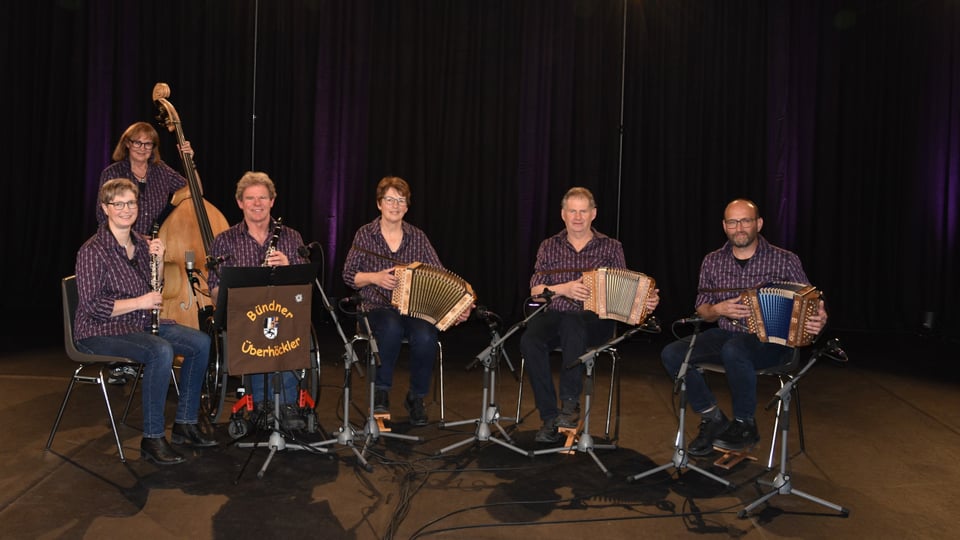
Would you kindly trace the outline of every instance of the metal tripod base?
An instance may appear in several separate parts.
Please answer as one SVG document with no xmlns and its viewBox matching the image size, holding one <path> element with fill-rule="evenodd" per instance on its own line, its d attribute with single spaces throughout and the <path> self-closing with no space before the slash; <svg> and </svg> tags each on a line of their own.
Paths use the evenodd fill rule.
<svg viewBox="0 0 960 540">
<path fill-rule="evenodd" d="M 799 490 L 793 489 L 789 474 L 778 473 L 773 481 L 766 481 L 760 480 L 756 483 L 768 486 L 775 488 L 754 501 L 741 510 L 738 514 L 739 519 L 747 517 L 749 513 L 762 504 L 776 495 L 795 495 L 839 512 L 845 517 L 849 515 L 849 510 L 836 504 Z"/>
<path fill-rule="evenodd" d="M 593 436 L 587 432 L 589 421 L 584 422 L 584 430 L 577 434 L 576 439 L 576 444 L 555 448 L 536 450 L 531 453 L 535 456 L 557 453 L 568 453 L 581 452 L 586 453 L 591 457 L 607 478 L 611 478 L 612 474 L 595 453 L 595 449 L 606 449 L 613 450 L 617 449 L 617 445 L 613 444 L 605 444 L 595 445 L 593 441 Z"/>
<path fill-rule="evenodd" d="M 257 448 L 266 447 L 270 449 L 269 453 L 257 474 L 258 479 L 262 479 L 276 452 L 283 450 L 311 450 L 323 452 L 328 451 L 325 449 L 318 449 L 297 443 L 288 443 L 282 433 L 276 427 L 271 433 L 267 442 L 245 443 L 238 443 L 236 447 L 243 448 Z"/>
<path fill-rule="evenodd" d="M 465 425 L 473 423 L 477 424 L 475 434 L 471 437 L 444 447 L 437 451 L 438 456 L 460 447 L 477 442 L 492 442 L 509 449 L 520 454 L 532 457 L 532 453 L 515 445 L 504 428 L 499 423 L 500 415 L 498 406 L 491 403 L 484 406 L 482 416 L 478 418 L 441 424 L 441 428 Z M 491 426 L 495 426 L 505 441 L 492 436 Z M 488 391 L 484 387 L 483 400 L 487 404 Z"/>
<path fill-rule="evenodd" d="M 720 483 L 732 489 L 736 487 L 734 484 L 723 478 L 713 474 L 706 470 L 696 465 L 689 463 L 689 456 L 682 446 L 674 447 L 674 452 L 671 461 L 664 464 L 653 469 L 628 477 L 627 481 L 632 482 L 672 468 L 681 474 L 685 469 L 689 469 Z"/>
</svg>

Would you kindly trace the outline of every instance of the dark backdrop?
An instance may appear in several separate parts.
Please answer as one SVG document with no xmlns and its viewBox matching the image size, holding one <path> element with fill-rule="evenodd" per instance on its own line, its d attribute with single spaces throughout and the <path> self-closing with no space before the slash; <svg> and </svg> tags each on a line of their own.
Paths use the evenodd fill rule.
<svg viewBox="0 0 960 540">
<path fill-rule="evenodd" d="M 44 344 L 60 340 L 58 279 L 73 272 L 75 250 L 93 231 L 97 178 L 124 127 L 154 117 L 151 90 L 158 80 L 169 84 L 209 199 L 233 224 L 241 217 L 232 199 L 235 183 L 246 169 L 264 170 L 279 184 L 275 215 L 325 247 L 323 285 L 332 297 L 346 293 L 339 274 L 353 232 L 377 214 L 372 188 L 387 173 L 407 178 L 414 192 L 407 220 L 427 231 L 445 264 L 473 284 L 481 303 L 512 321 L 518 317 L 538 242 L 561 228 L 558 200 L 573 184 L 590 187 L 598 198 L 597 228 L 623 241 L 629 266 L 654 276 L 662 290 L 661 316 L 668 320 L 691 312 L 700 259 L 725 241 L 719 218 L 728 199 L 749 196 L 761 205 L 767 239 L 800 253 L 809 276 L 828 296 L 833 328 L 879 332 L 919 330 L 925 320 L 937 331 L 957 337 L 958 212 L 960 189 L 960 6 L 952 0 L 707 1 L 703 0 L 288 0 L 126 1 L 38 0 L 5 7 L 0 95 L 8 142 L 2 146 L 8 190 L 2 273 L 5 347 L 30 345 L 24 328 L 37 329 Z M 161 148 L 168 163 L 179 168 L 172 134 L 163 131 Z"/>
</svg>

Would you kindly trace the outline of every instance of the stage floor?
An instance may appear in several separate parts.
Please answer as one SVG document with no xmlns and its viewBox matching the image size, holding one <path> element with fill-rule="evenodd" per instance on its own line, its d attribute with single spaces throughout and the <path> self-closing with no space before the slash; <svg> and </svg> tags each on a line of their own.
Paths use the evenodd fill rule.
<svg viewBox="0 0 960 540">
<path fill-rule="evenodd" d="M 582 451 L 529 456 L 529 452 L 548 448 L 532 440 L 540 424 L 527 384 L 519 422 L 503 418 L 499 423 L 512 439 L 514 448 L 471 438 L 478 433 L 475 422 L 441 429 L 439 400 L 427 398 L 430 425 L 412 428 L 401 404 L 407 387 L 406 361 L 401 359 L 391 397 L 394 432 L 422 438 L 415 442 L 381 436 L 366 449 L 372 471 L 360 469 L 354 451 L 339 442 L 325 447 L 336 451 L 324 454 L 308 444 L 331 437 L 343 423 L 343 346 L 332 326 L 320 326 L 322 387 L 317 409 L 321 431 L 298 436 L 308 449 L 280 449 L 258 479 L 269 449 L 238 447 L 222 422 L 213 427 L 220 447 L 186 452 L 188 463 L 163 469 L 139 459 L 139 398 L 126 426 L 119 427 L 128 463 L 120 463 L 98 390 L 89 385 L 77 387 L 50 452 L 43 449 L 74 365 L 58 347 L 6 354 L 0 360 L 0 391 L 4 397 L 0 417 L 6 433 L 0 454 L 0 529 L 4 538 L 268 538 L 291 537 L 348 538 L 677 538 L 695 535 L 722 538 L 954 538 L 954 502 L 960 499 L 960 400 L 954 344 L 934 337 L 839 335 L 851 360 L 844 365 L 822 358 L 800 382 L 806 452 L 800 452 L 795 417 L 791 419 L 788 448 L 791 493 L 778 493 L 743 519 L 737 515 L 767 489 L 754 482 L 775 479 L 779 462 L 766 469 L 774 411 L 762 409 L 779 388 L 774 378 L 760 379 L 758 421 L 763 439 L 753 453 L 759 461 L 745 461 L 726 471 L 713 465 L 716 455 L 688 462 L 735 485 L 731 488 L 688 467 L 679 476 L 673 464 L 678 402 L 671 382 L 659 363 L 659 351 L 670 337 L 634 338 L 619 345 L 622 395 L 615 449 L 596 449 L 594 458 Z M 469 323 L 444 334 L 445 421 L 449 423 L 481 416 L 483 369 L 464 369 L 490 342 L 484 324 Z M 609 364 L 602 355 L 597 362 L 590 431 L 597 446 L 604 443 Z M 502 360 L 494 395 L 503 417 L 516 415 L 518 382 Z M 363 432 L 369 381 L 354 371 L 351 389 L 350 422 Z M 724 409 L 729 413 L 729 399 L 722 376 L 709 378 Z M 115 410 L 121 411 L 129 386 L 109 387 Z M 849 516 L 798 495 L 801 491 L 849 510 Z M 698 416 L 687 414 L 687 439 L 695 436 Z M 519 366 L 513 338 L 506 349 L 511 365 Z M 637 479 L 637 475 L 667 463 L 666 470 Z M 175 398 L 168 399 L 168 425 L 172 421 Z M 494 425 L 492 437 L 504 439 Z"/>
</svg>

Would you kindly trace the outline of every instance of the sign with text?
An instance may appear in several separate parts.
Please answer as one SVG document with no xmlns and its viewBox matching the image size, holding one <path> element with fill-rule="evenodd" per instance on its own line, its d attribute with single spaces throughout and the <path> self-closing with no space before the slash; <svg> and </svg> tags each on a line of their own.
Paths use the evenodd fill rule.
<svg viewBox="0 0 960 540">
<path fill-rule="evenodd" d="M 229 361 L 228 370 L 231 375 L 293 370 L 310 367 L 312 289 L 309 284 L 232 288 L 228 290 L 226 344 Z"/>
</svg>

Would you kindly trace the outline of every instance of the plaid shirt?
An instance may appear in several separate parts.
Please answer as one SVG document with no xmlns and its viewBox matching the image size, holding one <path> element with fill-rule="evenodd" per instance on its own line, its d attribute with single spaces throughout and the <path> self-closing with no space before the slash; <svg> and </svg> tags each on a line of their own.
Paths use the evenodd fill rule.
<svg viewBox="0 0 960 540">
<path fill-rule="evenodd" d="M 535 272 L 530 280 L 530 288 L 540 285 L 550 286 L 579 279 L 584 271 L 593 270 L 603 267 L 614 268 L 626 268 L 625 258 L 621 243 L 593 229 L 593 238 L 578 252 L 568 240 L 566 229 L 544 240 L 539 247 L 535 264 Z M 583 303 L 566 297 L 557 296 L 550 302 L 549 310 L 566 312 L 583 310 Z"/>
<path fill-rule="evenodd" d="M 732 246 L 729 241 L 721 248 L 706 255 L 701 266 L 698 290 L 695 307 L 705 304 L 714 304 L 740 295 L 740 290 L 753 288 L 775 281 L 810 284 L 798 256 L 790 251 L 769 244 L 763 237 L 758 235 L 758 245 L 755 254 L 741 266 L 733 255 Z M 747 332 L 746 321 L 742 320 L 736 325 L 723 316 L 717 323 L 721 328 L 731 331 Z"/>
<path fill-rule="evenodd" d="M 390 267 L 418 262 L 442 268 L 438 255 L 424 232 L 418 228 L 405 222 L 401 222 L 403 237 L 400 245 L 396 252 L 392 252 L 381 232 L 380 223 L 381 217 L 363 226 L 356 232 L 353 243 L 345 261 L 342 276 L 345 284 L 351 289 L 356 289 L 355 278 L 358 272 L 378 272 Z M 367 285 L 360 290 L 364 311 L 380 308 L 391 308 L 392 291 L 383 288 L 376 285 Z"/>
<path fill-rule="evenodd" d="M 272 236 L 272 224 L 270 234 L 262 245 L 250 234 L 246 221 L 242 221 L 218 234 L 210 248 L 210 256 L 223 258 L 222 267 L 256 267 L 262 265 Z M 299 232 L 292 228 L 285 226 L 281 226 L 277 247 L 278 250 L 287 256 L 291 265 L 308 263 L 305 259 L 299 255 L 298 249 L 303 245 L 302 237 Z M 218 272 L 211 271 L 207 277 L 208 285 L 211 290 L 219 286 L 220 277 Z"/>
<path fill-rule="evenodd" d="M 118 243 L 106 224 L 102 224 L 94 235 L 83 244 L 78 252 L 75 267 L 79 301 L 75 317 L 74 339 L 79 340 L 93 336 L 121 335 L 143 331 L 150 326 L 151 310 L 138 310 L 115 317 L 111 317 L 116 300 L 138 297 L 150 291 L 150 265 L 149 246 L 144 239 L 135 234 L 129 236 L 135 248 L 133 259 L 128 259 L 125 248 Z"/>
<path fill-rule="evenodd" d="M 132 171 L 129 159 L 124 159 L 110 165 L 102 171 L 99 185 L 102 186 L 106 181 L 116 178 L 126 178 L 136 183 L 140 192 L 138 199 L 138 217 L 133 226 L 133 230 L 148 237 L 153 223 L 167 206 L 170 200 L 171 194 L 186 185 L 186 179 L 165 163 L 149 164 L 145 182 L 138 182 Z M 98 200 L 96 206 L 96 216 L 99 224 L 106 222 L 106 216 Z"/>
</svg>

